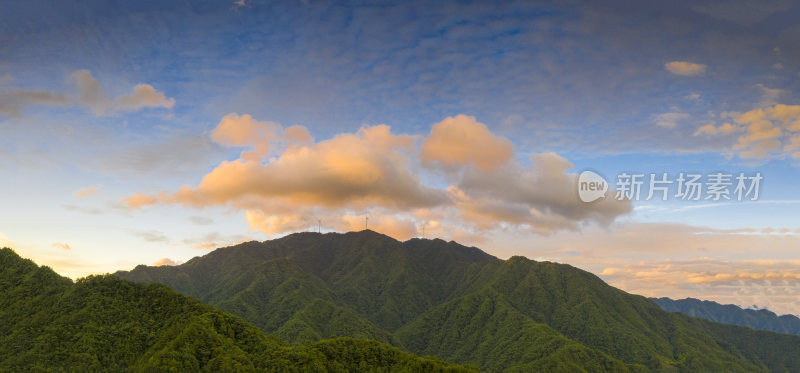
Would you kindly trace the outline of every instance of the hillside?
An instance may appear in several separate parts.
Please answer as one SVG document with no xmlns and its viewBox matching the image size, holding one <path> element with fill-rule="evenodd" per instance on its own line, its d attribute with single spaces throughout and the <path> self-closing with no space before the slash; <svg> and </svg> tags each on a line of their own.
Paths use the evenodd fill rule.
<svg viewBox="0 0 800 373">
<path fill-rule="evenodd" d="M 758 330 L 765 330 L 788 334 L 800 335 L 800 318 L 793 315 L 783 315 L 779 316 L 769 310 L 763 309 L 755 310 L 742 308 L 732 304 L 724 305 L 710 301 L 703 301 L 691 298 L 676 300 L 668 298 L 652 298 L 664 310 L 670 312 L 680 312 L 691 316 L 721 323 L 744 326 Z"/>
<path fill-rule="evenodd" d="M 373 341 L 346 338 L 328 339 L 301 346 L 293 347 L 237 317 L 220 311 L 159 284 L 138 284 L 112 276 L 91 276 L 74 282 L 21 257 L 4 247 L 0 253 L 0 371 L 264 371 L 303 372 L 392 371 L 470 372 L 472 368 L 447 365 L 439 361 L 416 357 L 391 346 Z"/>
<path fill-rule="evenodd" d="M 138 282 L 160 282 L 248 320 L 267 331 L 296 344 L 340 335 L 375 338 L 420 355 L 434 355 L 451 362 L 475 364 L 485 371 L 635 371 L 658 370 L 705 371 L 800 371 L 800 338 L 718 324 L 663 311 L 651 300 L 612 288 L 592 274 L 567 265 L 533 261 L 519 257 L 502 261 L 474 248 L 440 240 L 413 239 L 403 243 L 371 231 L 342 234 L 300 233 L 265 242 L 251 242 L 218 250 L 175 267 L 140 267 L 117 275 Z"/>
</svg>

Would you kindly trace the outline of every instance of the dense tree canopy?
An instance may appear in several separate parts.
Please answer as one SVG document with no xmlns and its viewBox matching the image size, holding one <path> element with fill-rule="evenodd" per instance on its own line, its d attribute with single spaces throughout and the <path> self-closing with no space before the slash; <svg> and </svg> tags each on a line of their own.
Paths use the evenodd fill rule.
<svg viewBox="0 0 800 373">
<path fill-rule="evenodd" d="M 418 355 L 435 355 L 450 362 L 474 364 L 487 371 L 645 371 L 649 370 L 716 371 L 800 371 L 800 338 L 712 323 L 664 311 L 651 300 L 615 289 L 592 274 L 567 265 L 529 260 L 521 257 L 500 260 L 479 250 L 452 242 L 414 239 L 402 243 L 371 231 L 342 234 L 299 233 L 267 242 L 251 242 L 217 250 L 176 267 L 140 267 L 117 275 L 138 282 L 160 282 L 248 320 L 268 332 L 279 336 L 294 344 L 337 336 L 377 339 Z"/>
<path fill-rule="evenodd" d="M 108 275 L 83 278 L 74 283 L 45 267 L 39 267 L 30 260 L 22 259 L 10 249 L 4 247 L 0 252 L 0 371 L 172 371 L 176 372 L 199 371 L 219 372 L 248 371 L 292 372 L 469 372 L 477 369 L 464 366 L 452 366 L 431 358 L 421 358 L 380 342 L 345 338 L 327 339 L 306 345 L 293 347 L 235 316 L 220 311 L 157 283 L 139 284 Z"/>
</svg>

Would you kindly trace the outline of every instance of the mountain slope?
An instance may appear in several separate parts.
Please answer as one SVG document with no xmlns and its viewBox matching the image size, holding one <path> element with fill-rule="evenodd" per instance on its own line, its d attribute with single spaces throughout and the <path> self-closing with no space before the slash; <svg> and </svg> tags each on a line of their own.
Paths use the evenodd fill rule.
<svg viewBox="0 0 800 373">
<path fill-rule="evenodd" d="M 406 371 L 466 372 L 475 370 L 467 367 L 449 366 L 436 360 L 419 358 L 380 342 L 350 339 L 325 340 L 294 348 L 277 338 L 267 335 L 251 324 L 178 293 L 160 284 L 138 284 L 112 276 L 92 276 L 73 282 L 16 255 L 11 249 L 2 248 L 0 255 L 0 371 L 285 371 L 289 372 L 377 370 L 397 372 Z"/>
<path fill-rule="evenodd" d="M 267 332 L 278 333 L 295 343 L 338 335 L 369 335 L 417 354 L 432 354 L 452 362 L 476 364 L 486 371 L 528 371 L 532 370 L 593 371 L 667 370 L 700 371 L 781 371 L 796 367 L 800 359 L 800 338 L 758 332 L 754 334 L 737 327 L 715 324 L 663 311 L 650 300 L 611 287 L 592 274 L 567 265 L 533 261 L 519 257 L 501 261 L 479 250 L 440 240 L 410 240 L 402 243 L 371 231 L 342 234 L 299 233 L 263 243 L 251 242 L 218 250 L 175 267 L 140 267 L 117 275 L 136 281 L 158 281 L 252 321 Z M 329 317 L 339 317 L 333 330 Z"/>
<path fill-rule="evenodd" d="M 677 300 L 666 298 L 652 298 L 664 310 L 670 312 L 680 312 L 695 317 L 726 324 L 730 324 L 749 327 L 758 330 L 765 330 L 788 334 L 800 335 L 800 318 L 793 315 L 785 315 L 779 316 L 768 310 L 763 309 L 759 310 L 743 309 L 735 305 L 724 305 L 710 301 L 703 301 L 692 298 Z"/>
</svg>

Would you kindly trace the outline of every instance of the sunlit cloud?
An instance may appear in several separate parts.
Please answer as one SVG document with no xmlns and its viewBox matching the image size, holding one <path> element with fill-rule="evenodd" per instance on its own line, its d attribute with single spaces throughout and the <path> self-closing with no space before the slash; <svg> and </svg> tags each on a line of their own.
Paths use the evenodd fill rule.
<svg viewBox="0 0 800 373">
<path fill-rule="evenodd" d="M 96 187 L 90 187 L 82 188 L 78 190 L 73 195 L 77 198 L 82 198 L 97 194 L 99 190 L 102 187 L 98 186 L 94 186 Z"/>
<path fill-rule="evenodd" d="M 494 251 L 495 255 L 506 257 L 522 252 L 534 259 L 569 263 L 597 274 L 611 285 L 633 293 L 647 296 L 681 298 L 692 297 L 742 305 L 760 304 L 780 313 L 800 314 L 800 262 L 796 258 L 796 249 L 800 244 L 800 229 L 793 227 L 748 227 L 723 229 L 675 223 L 651 223 L 617 222 L 607 227 L 586 227 L 579 232 L 561 231 L 526 242 L 517 248 L 505 248 L 509 243 L 502 237 L 498 243 L 491 239 L 489 244 L 503 248 Z M 794 295 L 793 297 L 763 293 L 768 288 Z"/>
<path fill-rule="evenodd" d="M 493 171 L 509 162 L 513 154 L 513 146 L 509 140 L 493 135 L 484 124 L 477 122 L 474 117 L 463 115 L 449 117 L 433 126 L 430 133 L 423 143 L 420 156 L 423 162 L 437 163 L 443 167 L 473 165 L 484 171 Z"/>
<path fill-rule="evenodd" d="M 154 266 L 175 266 L 181 264 L 169 258 L 163 258 L 151 264 Z"/>
<path fill-rule="evenodd" d="M 673 61 L 665 64 L 664 67 L 667 71 L 677 75 L 688 76 L 694 76 L 706 74 L 707 65 L 683 61 Z"/>
<path fill-rule="evenodd" d="M 65 250 L 70 250 L 72 249 L 69 244 L 63 243 L 53 243 L 52 246 L 58 248 Z"/>
<path fill-rule="evenodd" d="M 755 109 L 742 113 L 733 115 L 733 123 L 727 123 L 717 126 L 710 124 L 704 125 L 696 130 L 694 136 L 725 136 L 741 132 L 732 144 L 731 149 L 736 152 L 741 159 L 762 159 L 789 156 L 800 159 L 800 116 L 800 105 L 775 104 L 775 105 Z"/>
<path fill-rule="evenodd" d="M 486 126 L 465 115 L 449 117 L 436 125 L 417 148 L 418 135 L 394 134 L 388 125 L 367 126 L 352 134 L 343 133 L 317 143 L 303 126 L 295 126 L 284 129 L 280 124 L 256 120 L 250 115 L 229 114 L 225 116 L 211 134 L 213 141 L 225 146 L 245 148 L 239 159 L 223 162 L 205 176 L 196 187 L 184 187 L 176 191 L 153 194 L 134 193 L 123 201 L 131 210 L 155 204 L 178 204 L 190 207 L 228 206 L 243 210 L 250 229 L 270 234 L 276 234 L 310 228 L 323 219 L 327 228 L 345 230 L 360 226 L 356 221 L 369 215 L 373 220 L 373 227 L 399 238 L 408 238 L 418 234 L 423 221 L 413 216 L 421 210 L 440 210 L 456 226 L 480 230 L 496 229 L 502 224 L 530 227 L 533 231 L 546 234 L 562 229 L 577 229 L 584 223 L 610 224 L 617 216 L 631 212 L 631 203 L 610 198 L 591 204 L 583 204 L 576 197 L 576 174 L 567 173 L 573 165 L 554 153 L 531 156 L 531 166 L 522 166 L 515 160 L 510 142 L 491 133 Z M 426 185 L 417 175 L 416 168 L 423 166 L 452 185 L 445 187 Z"/>
</svg>

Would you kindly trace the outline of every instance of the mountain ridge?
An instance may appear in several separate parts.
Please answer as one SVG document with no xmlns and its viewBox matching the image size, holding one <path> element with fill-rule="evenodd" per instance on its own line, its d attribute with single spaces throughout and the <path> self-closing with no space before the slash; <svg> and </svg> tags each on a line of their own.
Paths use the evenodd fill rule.
<svg viewBox="0 0 800 373">
<path fill-rule="evenodd" d="M 80 372 L 87 371 L 172 371 L 244 372 L 261 371 L 304 372 L 385 371 L 475 372 L 474 368 L 444 364 L 438 360 L 413 356 L 394 347 L 375 341 L 346 338 L 327 339 L 294 347 L 235 316 L 220 311 L 158 283 L 143 284 L 131 282 L 112 275 L 89 276 L 75 281 L 60 276 L 47 267 L 40 267 L 30 260 L 21 258 L 12 249 L 2 248 L 0 252 L 0 325 L 0 371 Z"/>
<path fill-rule="evenodd" d="M 293 335 L 314 335 L 325 338 L 330 321 L 299 310 L 324 303 L 350 317 L 354 315 L 362 321 L 336 321 L 348 324 L 348 333 L 383 335 L 370 327 L 374 326 L 386 333 L 385 341 L 413 353 L 438 356 L 450 362 L 475 364 L 487 371 L 573 370 L 606 371 L 688 370 L 763 371 L 800 370 L 800 339 L 788 339 L 763 332 L 752 332 L 666 312 L 649 299 L 608 286 L 598 276 L 565 264 L 533 261 L 519 256 L 504 260 L 452 241 L 413 239 L 404 242 L 370 231 L 344 233 L 299 233 L 264 242 L 251 242 L 224 248 L 176 267 L 140 267 L 116 275 L 136 281 L 159 281 L 254 322 L 259 328 L 295 343 Z M 788 359 L 737 341 L 742 334 L 765 345 L 780 343 Z M 266 269 L 260 265 L 282 257 L 280 268 Z"/>
<path fill-rule="evenodd" d="M 675 300 L 665 297 L 660 298 L 650 298 L 664 310 L 670 312 L 680 312 L 691 316 L 722 323 L 747 327 L 758 330 L 764 330 L 787 334 L 800 335 L 800 319 L 795 315 L 779 315 L 767 309 L 749 309 L 731 304 L 721 304 L 716 302 L 691 298 Z"/>
</svg>

